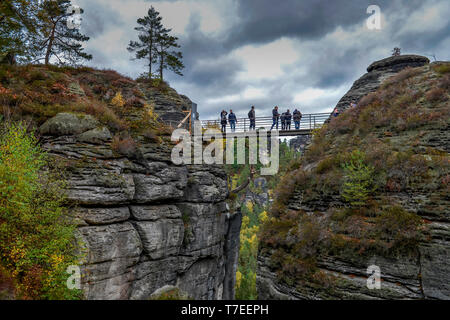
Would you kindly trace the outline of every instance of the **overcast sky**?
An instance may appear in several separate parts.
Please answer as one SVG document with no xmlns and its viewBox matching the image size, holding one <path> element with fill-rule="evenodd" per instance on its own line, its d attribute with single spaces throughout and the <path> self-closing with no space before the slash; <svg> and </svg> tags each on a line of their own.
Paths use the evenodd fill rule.
<svg viewBox="0 0 450 320">
<path fill-rule="evenodd" d="M 132 55 L 126 50 L 129 40 L 137 40 L 136 19 L 145 15 L 152 4 L 161 15 L 165 26 L 172 29 L 182 47 L 186 67 L 183 78 L 166 72 L 166 78 L 172 87 L 198 104 L 201 119 L 215 118 L 223 108 L 232 109 L 240 116 L 246 116 L 250 106 L 255 104 L 258 116 L 268 115 L 275 104 L 284 109 L 298 107 L 305 113 L 327 112 L 332 110 L 338 101 L 348 90 L 354 81 L 366 72 L 366 68 L 374 61 L 390 56 L 393 48 L 397 46 L 402 48 L 402 52 L 425 55 L 436 55 L 437 60 L 449 60 L 450 44 L 450 4 L 448 0 L 223 0 L 174 0 L 158 1 L 134 0 L 73 0 L 84 9 L 82 31 L 92 38 L 85 47 L 95 58 L 88 64 L 100 68 L 114 69 L 123 74 L 134 78 L 146 70 L 144 61 L 131 61 Z M 371 4 L 380 6 L 382 15 L 381 30 L 369 30 L 366 23 L 369 16 L 367 9 Z"/>
</svg>

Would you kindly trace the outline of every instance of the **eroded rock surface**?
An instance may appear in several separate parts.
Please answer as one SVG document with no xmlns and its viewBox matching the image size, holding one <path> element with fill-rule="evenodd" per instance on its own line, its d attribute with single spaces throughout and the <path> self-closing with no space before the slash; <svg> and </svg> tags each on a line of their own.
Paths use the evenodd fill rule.
<svg viewBox="0 0 450 320">
<path fill-rule="evenodd" d="M 400 56 L 394 56 L 372 63 L 367 69 L 368 72 L 355 82 L 349 91 L 338 103 L 336 107 L 341 112 L 349 108 L 352 102 L 358 103 L 361 98 L 372 92 L 374 92 L 379 88 L 383 81 L 395 75 L 404 69 L 409 67 L 413 68 L 423 66 L 430 62 L 428 58 L 416 55 L 404 55 Z"/>
<path fill-rule="evenodd" d="M 239 240 L 240 215 L 231 215 L 225 201 L 228 195 L 226 175 L 220 167 L 210 166 L 176 166 L 171 163 L 169 148 L 159 145 L 141 143 L 138 148 L 144 159 L 134 160 L 114 152 L 111 147 L 111 134 L 90 118 L 69 114 L 59 114 L 42 126 L 41 131 L 44 135 L 42 143 L 44 149 L 66 166 L 68 173 L 68 197 L 76 205 L 70 212 L 79 226 L 78 235 L 83 245 L 82 285 L 86 299 L 147 299 L 157 290 L 167 286 L 176 286 L 190 297 L 196 299 L 220 299 L 225 296 L 229 299 L 234 297 L 234 286 Z"/>
<path fill-rule="evenodd" d="M 450 199 L 448 195 L 448 186 L 445 179 L 448 175 L 449 127 L 448 116 L 441 125 L 428 121 L 425 126 L 414 129 L 397 132 L 390 138 L 397 151 L 403 149 L 430 162 L 431 156 L 427 153 L 434 149 L 435 154 L 443 159 L 436 167 L 439 172 L 443 172 L 443 178 L 433 180 L 433 174 L 426 178 L 421 177 L 416 173 L 409 173 L 402 168 L 388 169 L 388 179 L 396 179 L 406 186 L 405 179 L 416 179 L 416 183 L 397 189 L 383 188 L 373 199 L 384 198 L 388 204 L 394 203 L 415 214 L 423 221 L 423 233 L 412 250 L 403 249 L 393 253 L 374 251 L 369 252 L 355 251 L 350 254 L 346 247 L 352 240 L 356 242 L 371 239 L 364 231 L 344 234 L 349 241 L 338 251 L 321 250 L 319 254 L 314 254 L 314 267 L 320 279 L 305 276 L 306 272 L 297 271 L 303 278 L 298 282 L 280 277 L 280 265 L 273 259 L 278 247 L 286 246 L 293 251 L 300 241 L 296 241 L 291 230 L 273 246 L 261 248 L 258 258 L 257 286 L 259 299 L 312 299 L 450 299 Z M 355 83 L 354 87 L 341 101 L 339 106 L 344 109 L 353 98 L 359 98 L 378 87 L 381 80 L 408 66 L 419 66 L 427 62 L 426 58 L 415 56 L 389 58 L 372 64 L 368 69 L 369 73 Z M 316 217 L 318 230 L 330 232 L 330 229 L 321 228 L 320 221 L 328 219 L 333 208 L 342 208 L 349 205 L 343 202 L 338 192 L 320 194 L 307 198 L 307 191 L 295 190 L 285 203 L 287 210 L 301 211 L 311 217 Z M 409 88 L 426 92 L 435 85 L 436 76 L 432 65 L 418 68 L 419 76 L 413 81 L 409 82 Z M 381 289 L 371 289 L 367 288 L 368 271 L 369 266 L 378 266 L 381 271 Z M 448 115 L 448 99 L 437 103 L 421 99 L 418 103 L 424 114 L 432 110 L 447 108 Z M 306 161 L 302 168 L 307 173 L 318 169 L 324 158 Z M 333 143 L 329 145 L 329 153 L 342 152 L 343 144 Z M 334 135 L 332 139 L 344 141 L 350 140 L 349 136 Z M 423 135 L 423 139 L 414 140 L 415 144 L 410 140 L 417 134 Z M 431 170 L 432 165 L 428 162 L 424 170 Z M 325 234 L 318 232 L 317 243 Z M 355 134 L 354 138 L 359 140 L 362 135 Z M 314 246 L 310 245 L 302 250 L 310 249 Z M 383 140 L 383 133 L 377 137 Z M 363 146 L 364 150 L 371 146 Z M 328 228 L 331 224 L 323 224 Z M 356 222 L 353 226 L 358 229 Z M 394 114 L 393 121 L 397 121 Z"/>
</svg>

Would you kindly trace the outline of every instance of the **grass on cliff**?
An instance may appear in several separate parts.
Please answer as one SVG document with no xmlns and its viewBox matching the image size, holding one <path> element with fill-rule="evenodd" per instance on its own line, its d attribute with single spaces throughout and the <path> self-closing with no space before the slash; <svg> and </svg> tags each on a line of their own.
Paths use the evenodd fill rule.
<svg viewBox="0 0 450 320">
<path fill-rule="evenodd" d="M 80 299 L 80 292 L 76 290 L 69 290 L 65 284 L 69 276 L 66 272 L 68 265 L 77 265 L 77 258 L 75 254 L 75 226 L 68 220 L 64 206 L 65 196 L 60 190 L 64 190 L 64 179 L 60 174 L 61 170 L 49 170 L 53 165 L 37 144 L 36 139 L 28 133 L 22 124 L 4 124 L 0 133 L 0 245 L 0 288 L 7 286 L 10 298 L 21 299 Z"/>
<path fill-rule="evenodd" d="M 83 67 L 78 68 L 34 65 L 14 66 L 0 65 L 0 107 L 4 118 L 12 121 L 29 120 L 36 129 L 50 118 L 61 112 L 71 112 L 89 114 L 96 118 L 112 132 L 116 134 L 126 132 L 134 136 L 151 137 L 152 141 L 161 142 L 154 136 L 163 136 L 168 134 L 166 129 L 155 116 L 154 107 L 140 88 L 139 83 L 112 70 L 99 70 Z"/>
<path fill-rule="evenodd" d="M 404 70 L 384 83 L 378 91 L 363 98 L 357 108 L 347 111 L 313 134 L 313 142 L 303 157 L 290 165 L 275 191 L 275 200 L 266 223 L 262 227 L 260 235 L 262 251 L 271 257 L 272 266 L 281 280 L 291 285 L 308 283 L 308 286 L 332 287 L 333 279 L 321 272 L 317 266 L 317 258 L 325 255 L 356 262 L 361 261 L 376 254 L 388 257 L 408 255 L 417 257 L 418 242 L 427 240 L 427 221 L 398 200 L 403 196 L 426 192 L 430 199 L 421 203 L 422 210 L 443 218 L 447 216 L 450 175 L 450 158 L 444 142 L 439 146 L 434 143 L 442 134 L 449 131 L 450 123 L 448 63 L 443 65 Z M 293 201 L 302 206 L 302 210 L 293 209 L 289 206 Z"/>
</svg>

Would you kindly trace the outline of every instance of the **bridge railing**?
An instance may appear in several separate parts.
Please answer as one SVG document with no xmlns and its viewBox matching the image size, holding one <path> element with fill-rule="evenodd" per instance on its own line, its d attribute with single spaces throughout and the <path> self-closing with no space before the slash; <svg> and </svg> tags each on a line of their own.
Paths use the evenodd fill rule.
<svg viewBox="0 0 450 320">
<path fill-rule="evenodd" d="M 312 130 L 320 128 L 331 115 L 328 113 L 318 113 L 316 114 L 303 114 L 302 118 L 300 122 L 300 130 L 304 131 L 308 130 Z M 263 128 L 267 130 L 271 129 L 273 123 L 273 119 L 270 115 L 270 117 L 257 117 L 255 121 L 255 126 L 257 130 Z M 237 120 L 235 132 L 245 132 L 249 131 L 250 125 L 250 120 L 247 118 L 238 118 Z M 201 120 L 202 127 L 205 129 L 210 128 L 214 128 L 221 129 L 221 123 L 220 118 L 216 120 Z M 290 130 L 285 131 L 296 131 L 294 119 L 291 120 Z M 281 124 L 281 120 L 279 118 L 278 123 L 278 129 L 281 130 L 282 128 Z M 227 119 L 227 131 L 230 131 L 231 129 L 229 121 Z"/>
</svg>

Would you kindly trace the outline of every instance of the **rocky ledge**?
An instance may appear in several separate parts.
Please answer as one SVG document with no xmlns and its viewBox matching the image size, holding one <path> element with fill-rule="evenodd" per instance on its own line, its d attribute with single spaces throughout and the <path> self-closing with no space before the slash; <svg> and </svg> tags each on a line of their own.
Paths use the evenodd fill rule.
<svg viewBox="0 0 450 320">
<path fill-rule="evenodd" d="M 450 201 L 448 189 L 449 169 L 450 134 L 448 71 L 448 63 L 432 64 L 406 71 L 387 82 L 372 97 L 376 103 L 371 105 L 367 101 L 354 110 L 349 110 L 331 122 L 322 137 L 314 138 L 301 164 L 301 171 L 292 170 L 275 191 L 283 201 L 277 202 L 280 218 L 273 218 L 272 227 L 266 234 L 267 241 L 262 240 L 258 260 L 257 286 L 259 299 L 441 299 L 450 300 Z M 332 214 L 350 206 L 340 196 L 342 184 L 335 184 L 345 172 L 341 172 L 338 157 L 355 148 L 374 155 L 371 164 L 378 162 L 378 172 L 386 172 L 386 186 L 383 182 L 377 192 L 371 193 L 369 202 L 382 204 L 371 209 L 371 216 L 358 215 L 357 211 L 340 211 L 356 215 L 340 217 Z M 390 77 L 393 71 L 409 65 L 427 63 L 426 58 L 409 56 L 389 58 L 372 64 L 367 75 L 357 81 L 352 89 L 339 103 L 343 109 L 345 102 L 375 88 L 381 80 Z M 395 237 L 407 236 L 404 228 L 413 216 L 421 221 L 414 244 L 409 246 L 399 246 L 397 251 L 388 251 Z M 389 221 L 376 222 L 373 218 L 390 206 L 396 206 L 411 214 L 410 218 L 400 219 L 401 213 L 394 213 Z M 377 289 L 368 289 L 369 266 L 379 266 L 381 273 L 381 287 Z M 408 114 L 415 112 L 421 123 L 408 127 L 393 125 L 401 122 L 406 108 Z M 388 235 L 378 236 L 371 229 L 377 222 L 382 229 L 398 224 L 398 228 Z M 399 154 L 408 154 L 409 159 L 419 159 L 423 166 L 416 162 L 409 167 L 399 158 Z M 373 123 L 380 114 L 390 112 L 385 124 Z M 388 245 L 381 250 L 375 249 L 374 244 L 381 239 L 388 239 Z M 391 104 L 379 102 L 387 96 Z M 319 150 L 325 150 L 321 157 L 315 157 Z M 284 187 L 291 179 L 297 182 Z M 423 169 L 424 175 L 418 173 L 419 167 Z M 409 102 L 404 102 L 404 97 L 410 97 Z M 395 186 L 391 185 L 394 181 L 400 181 Z M 440 115 L 432 118 L 429 114 Z"/>
<path fill-rule="evenodd" d="M 240 213 L 231 214 L 225 200 L 229 194 L 225 172 L 220 167 L 208 166 L 174 166 L 170 160 L 170 148 L 164 145 L 150 144 L 140 140 L 136 152 L 139 157 L 128 157 L 117 153 L 111 146 L 111 133 L 90 116 L 65 113 L 48 120 L 41 128 L 43 148 L 67 168 L 68 198 L 74 205 L 70 212 L 79 226 L 78 232 L 82 245 L 82 286 L 86 299 L 147 299 L 165 287 L 176 287 L 193 299 L 233 299 L 241 218 Z"/>
<path fill-rule="evenodd" d="M 413 68 L 423 66 L 430 62 L 428 58 L 417 55 L 404 55 L 400 56 L 394 56 L 372 63 L 367 69 L 367 73 L 365 74 L 355 82 L 350 90 L 343 97 L 338 103 L 336 107 L 341 112 L 349 108 L 351 103 L 354 101 L 357 103 L 366 95 L 377 90 L 385 80 L 395 75 L 406 68 Z"/>
</svg>

